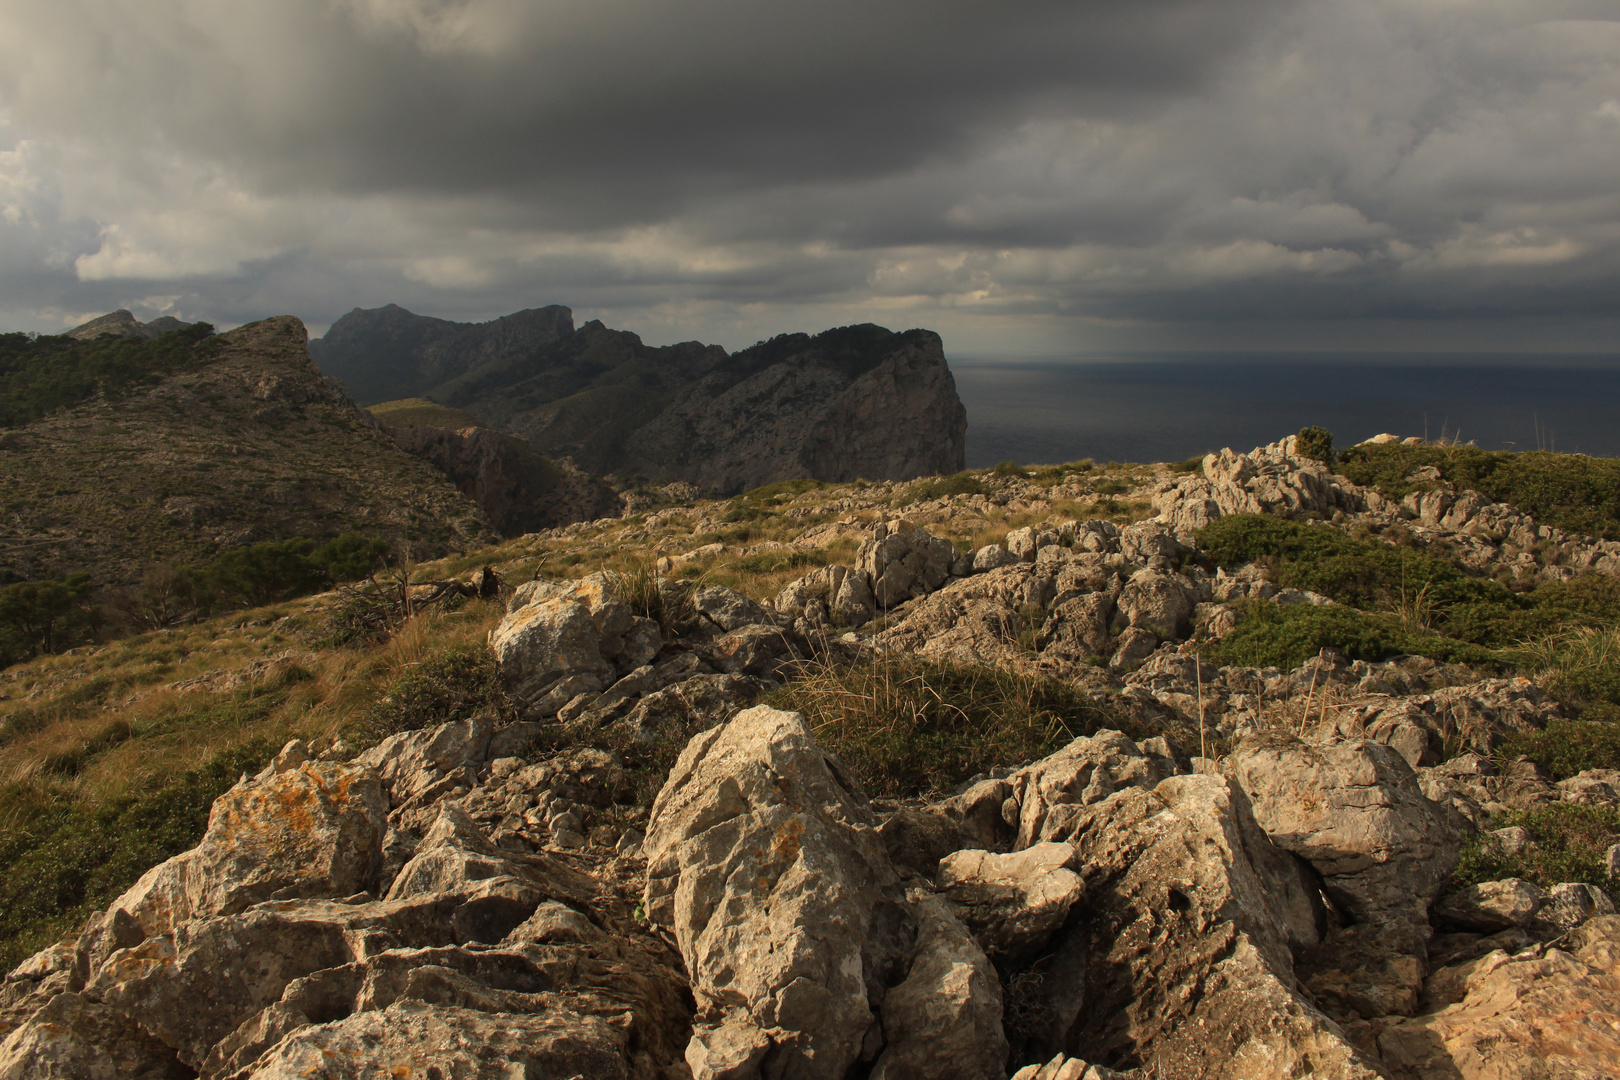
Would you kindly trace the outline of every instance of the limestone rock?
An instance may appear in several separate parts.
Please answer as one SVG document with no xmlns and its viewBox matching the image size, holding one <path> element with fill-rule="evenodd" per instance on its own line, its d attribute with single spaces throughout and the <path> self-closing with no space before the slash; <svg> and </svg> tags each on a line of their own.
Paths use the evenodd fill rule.
<svg viewBox="0 0 1620 1080">
<path fill-rule="evenodd" d="M 771 613 L 759 604 L 730 589 L 715 585 L 707 585 L 697 590 L 693 597 L 693 604 L 698 613 L 723 632 L 733 632 L 748 626 L 761 625 L 775 627 L 775 621 Z"/>
<path fill-rule="evenodd" d="M 74 992 L 56 995 L 0 1045 L 0 1080 L 180 1080 L 195 1074 L 176 1058 L 174 1050 L 144 1032 L 124 1015 Z"/>
<path fill-rule="evenodd" d="M 1439 808 L 1425 797 L 1405 760 L 1391 748 L 1362 739 L 1311 746 L 1285 736 L 1264 735 L 1245 740 L 1226 760 L 1227 771 L 1252 800 L 1255 817 L 1274 842 L 1310 862 L 1323 877 L 1323 890 L 1358 922 L 1381 922 L 1396 919 L 1426 924 L 1429 904 L 1437 897 L 1457 859 L 1460 840 Z"/>
<path fill-rule="evenodd" d="M 998 975 L 974 939 L 945 903 L 925 890 L 912 889 L 906 895 L 918 923 L 915 958 L 905 978 L 885 993 L 882 1004 L 882 1030 L 887 1043 L 871 1074 L 872 1080 L 909 1080 L 926 1077 L 932 1080 L 1003 1080 L 1007 1048 L 1002 1026 L 1002 995 Z"/>
<path fill-rule="evenodd" d="M 772 604 L 779 614 L 790 619 L 804 618 L 813 626 L 858 627 L 870 621 L 877 609 L 865 576 L 848 567 L 834 564 L 814 570 L 802 578 L 785 586 Z"/>
<path fill-rule="evenodd" d="M 488 1012 L 445 1004 L 401 999 L 382 1010 L 359 1013 L 334 1023 L 302 1028 L 280 1042 L 243 1075 L 244 1080 L 343 1080 L 374 1075 L 409 1076 L 439 1074 L 461 1080 L 506 1080 L 514 1076 L 590 1077 L 594 1080 L 630 1080 L 624 1031 L 606 1018 L 548 1011 L 535 1015 Z"/>
<path fill-rule="evenodd" d="M 1434 905 L 1433 915 L 1439 922 L 1464 930 L 1490 934 L 1514 927 L 1527 925 L 1547 902 L 1547 895 L 1532 883 L 1515 878 L 1481 883 L 1466 887 L 1443 897 Z"/>
<path fill-rule="evenodd" d="M 1084 885 L 1075 870 L 1076 853 L 1070 845 L 1061 843 L 1040 843 L 1016 852 L 1000 855 L 980 850 L 960 850 L 940 861 L 938 885 L 989 954 L 1018 962 L 1041 950 L 1065 921 L 1071 908 L 1084 896 Z"/>
<path fill-rule="evenodd" d="M 1150 1061 L 1161 1075 L 1227 1080 L 1267 1080 L 1303 1076 L 1373 1080 L 1379 1073 L 1332 1023 L 1293 990 L 1291 939 L 1314 937 L 1317 925 L 1301 926 L 1286 897 L 1303 888 L 1294 858 L 1272 846 L 1250 815 L 1242 792 L 1217 775 L 1173 776 L 1152 787 L 1129 785 L 1060 819 L 1049 813 L 1041 834 L 1074 845 L 1088 896 L 1036 972 L 1040 977 L 1039 1009 L 1021 1017 L 1015 1050 L 1024 1060 L 1046 1061 L 1058 1052 L 1124 1067 Z"/>
<path fill-rule="evenodd" d="M 1611 897 L 1601 889 L 1586 883 L 1567 882 L 1552 887 L 1547 891 L 1544 904 L 1536 914 L 1539 920 L 1559 930 L 1571 930 L 1593 918 L 1615 914 L 1616 907 Z"/>
<path fill-rule="evenodd" d="M 1433 1012 L 1386 1026 L 1376 1037 L 1383 1059 L 1395 1080 L 1543 1080 L 1608 1080 L 1620 1067 L 1620 1028 L 1614 1003 L 1620 999 L 1620 915 L 1596 918 L 1575 930 L 1562 947 L 1510 956 L 1501 950 L 1473 962 L 1460 999 Z"/>
<path fill-rule="evenodd" d="M 1179 575 L 1145 568 L 1133 575 L 1122 591 L 1117 602 L 1118 615 L 1129 627 L 1149 630 L 1162 639 L 1184 638 L 1190 630 L 1191 622 L 1198 600 L 1197 590 L 1187 579 Z"/>
<path fill-rule="evenodd" d="M 490 634 L 490 644 L 499 664 L 504 683 L 511 694 L 524 700 L 536 697 L 557 681 L 568 676 L 586 675 L 605 680 L 613 674 L 613 668 L 602 658 L 601 647 L 602 638 L 589 607 L 577 600 L 560 597 L 533 602 L 511 611 Z"/>
<path fill-rule="evenodd" d="M 869 582 L 877 606 L 881 609 L 891 608 L 910 598 L 925 595 L 938 589 L 945 584 L 957 554 L 955 548 L 949 541 L 933 536 L 908 520 L 880 521 L 873 529 L 872 537 L 857 550 L 856 567 Z"/>
<path fill-rule="evenodd" d="M 356 757 L 355 763 L 375 769 L 396 808 L 424 796 L 447 782 L 472 786 L 475 768 L 485 761 L 494 732 L 493 722 L 484 716 L 427 729 L 404 732 L 390 737 Z"/>
<path fill-rule="evenodd" d="M 972 567 L 974 573 L 982 573 L 1022 561 L 1034 561 L 1023 559 L 1003 545 L 991 544 L 980 548 L 974 553 Z"/>
<path fill-rule="evenodd" d="M 885 962 L 883 936 L 871 933 L 884 888 L 894 880 L 865 799 L 837 765 L 816 746 L 799 715 L 758 706 L 691 740 L 655 802 L 644 846 L 649 865 L 644 907 L 650 920 L 675 932 L 700 1010 L 687 1057 L 696 1077 L 773 1075 L 840 1080 L 858 1056 L 873 1019 L 862 971 Z"/>
<path fill-rule="evenodd" d="M 266 899 L 355 894 L 376 886 L 388 805 L 376 774 L 366 766 L 329 762 L 305 762 L 295 768 L 238 784 L 215 801 L 204 837 L 197 847 L 154 867 L 110 905 L 108 917 L 86 932 L 84 944 L 95 963 L 107 953 L 174 930 L 193 918 L 237 912 Z"/>
</svg>

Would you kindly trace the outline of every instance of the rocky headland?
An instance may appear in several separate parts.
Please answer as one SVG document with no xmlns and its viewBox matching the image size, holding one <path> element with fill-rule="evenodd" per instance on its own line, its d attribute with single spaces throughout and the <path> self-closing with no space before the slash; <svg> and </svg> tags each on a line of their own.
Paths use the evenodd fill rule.
<svg viewBox="0 0 1620 1080">
<path fill-rule="evenodd" d="M 728 495 L 782 480 L 900 480 L 959 471 L 963 468 L 966 418 L 938 336 L 924 329 L 897 333 L 872 325 L 845 327 L 814 335 L 786 334 L 733 354 L 696 342 L 650 348 L 634 333 L 609 329 L 595 320 L 575 329 L 568 308 L 551 307 L 481 324 L 443 324 L 391 307 L 350 313 L 310 348 L 323 369 L 368 390 L 356 394 L 367 403 L 418 396 L 468 412 L 489 427 L 520 437 L 542 453 L 596 475 L 639 476 Z M 426 371 L 440 376 L 436 384 L 425 383 Z"/>
<path fill-rule="evenodd" d="M 360 727 L 295 738 L 218 796 L 197 845 L 152 867 L 67 936 L 14 967 L 0 992 L 0 1076 L 935 1078 L 1006 1080 L 1613 1077 L 1620 1069 L 1620 772 L 1565 751 L 1600 753 L 1613 723 L 1592 669 L 1528 658 L 1510 635 L 1550 624 L 1549 651 L 1610 633 L 1620 541 L 1571 531 L 1458 483 L 1443 452 L 1387 440 L 1325 462 L 1294 439 L 1181 467 L 1011 469 L 915 484 L 795 485 L 534 534 L 486 556 L 507 583 L 486 618 L 488 678 L 476 698 L 397 681 Z M 318 688 L 327 669 L 312 655 L 276 659 Z M 418 665 L 428 636 L 457 624 L 423 622 L 410 632 Z M 600 571 L 590 560 L 630 550 L 642 561 Z"/>
</svg>

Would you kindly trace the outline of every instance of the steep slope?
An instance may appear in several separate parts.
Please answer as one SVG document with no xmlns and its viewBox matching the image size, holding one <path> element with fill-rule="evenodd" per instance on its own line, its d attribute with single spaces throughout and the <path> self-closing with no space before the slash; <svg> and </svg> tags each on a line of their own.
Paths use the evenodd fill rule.
<svg viewBox="0 0 1620 1080">
<path fill-rule="evenodd" d="M 194 365 L 89 398 L 7 432 L 0 440 L 0 471 L 7 477 L 4 520 L 0 522 L 0 580 L 33 580 L 87 569 L 101 585 L 131 582 L 153 563 L 193 563 L 253 541 L 292 536 L 329 537 L 349 530 L 412 543 L 417 556 L 464 549 L 492 535 L 486 516 L 430 465 L 408 455 L 309 360 L 303 324 L 286 315 L 254 323 L 198 344 L 207 349 Z"/>
<path fill-rule="evenodd" d="M 385 427 L 401 449 L 433 465 L 451 479 L 463 493 L 479 504 L 496 528 L 509 536 L 620 514 L 624 506 L 618 494 L 602 480 L 562 462 L 554 462 L 517 437 L 483 427 L 465 413 L 421 399 L 379 404 L 368 410 Z"/>
<path fill-rule="evenodd" d="M 323 338 L 310 341 L 310 353 L 326 373 L 342 380 L 355 399 L 364 404 L 407 398 L 474 368 L 512 354 L 524 354 L 565 337 L 574 330 L 571 310 L 557 305 L 525 310 L 481 324 L 458 323 L 415 314 L 391 303 L 379 309 L 354 309 L 334 323 Z"/>
</svg>

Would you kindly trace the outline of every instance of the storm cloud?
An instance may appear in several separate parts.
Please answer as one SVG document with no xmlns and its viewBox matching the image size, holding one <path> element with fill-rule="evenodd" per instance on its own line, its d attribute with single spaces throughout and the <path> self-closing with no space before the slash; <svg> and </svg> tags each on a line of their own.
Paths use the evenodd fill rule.
<svg viewBox="0 0 1620 1080">
<path fill-rule="evenodd" d="M 662 341 L 696 337 L 738 347 L 770 333 L 864 320 L 939 328 L 957 350 L 1010 355 L 1090 349 L 1300 347 L 1615 349 L 1620 339 L 1620 2 L 1404 0 L 1138 0 L 1134 2 L 703 2 L 476 0 L 143 0 L 12 0 L 0 14 L 0 327 L 54 330 L 113 307 L 230 323 L 290 311 L 319 329 L 350 307 L 396 302 L 424 313 L 469 320 L 552 302 Z"/>
</svg>

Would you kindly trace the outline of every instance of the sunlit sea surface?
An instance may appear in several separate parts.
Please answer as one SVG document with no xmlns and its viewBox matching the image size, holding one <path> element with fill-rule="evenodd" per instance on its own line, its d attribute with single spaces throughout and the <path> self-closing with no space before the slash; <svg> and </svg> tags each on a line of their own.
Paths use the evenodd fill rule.
<svg viewBox="0 0 1620 1080">
<path fill-rule="evenodd" d="M 1242 450 L 1272 442 L 1309 424 L 1328 428 L 1340 448 L 1382 432 L 1473 441 L 1485 449 L 1547 449 L 1620 457 L 1620 355 L 1384 354 L 1241 354 L 1225 353 L 1082 358 L 1046 361 L 950 360 L 968 416 L 967 466 L 983 467 L 1010 460 L 1023 464 L 1061 462 L 1090 457 L 1098 461 L 1177 461 L 1226 446 Z"/>
</svg>

